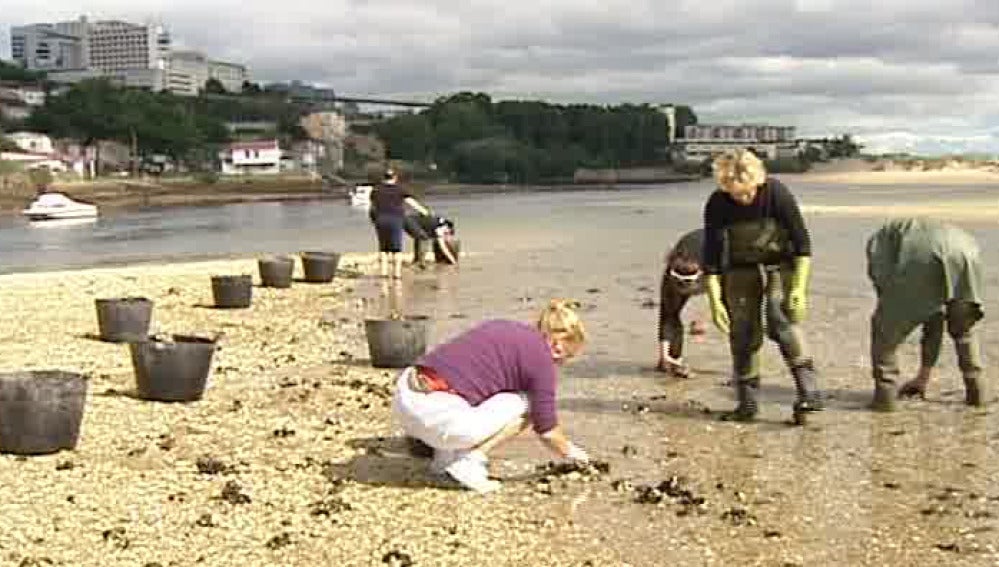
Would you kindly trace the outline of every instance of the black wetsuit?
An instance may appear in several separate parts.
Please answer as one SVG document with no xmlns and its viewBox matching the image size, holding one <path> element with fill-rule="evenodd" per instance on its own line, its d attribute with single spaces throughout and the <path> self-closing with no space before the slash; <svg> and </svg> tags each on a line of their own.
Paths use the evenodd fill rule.
<svg viewBox="0 0 999 567">
<path fill-rule="evenodd" d="M 669 343 L 669 355 L 675 359 L 681 358 L 683 350 L 684 330 L 680 315 L 690 297 L 704 293 L 704 280 L 703 273 L 698 274 L 695 280 L 684 280 L 670 275 L 671 269 L 686 275 L 699 272 L 683 269 L 696 266 L 696 270 L 702 270 L 702 255 L 704 236 L 704 229 L 696 229 L 685 234 L 679 239 L 667 255 L 665 268 L 661 278 L 660 303 L 658 325 L 658 341 Z"/>
</svg>

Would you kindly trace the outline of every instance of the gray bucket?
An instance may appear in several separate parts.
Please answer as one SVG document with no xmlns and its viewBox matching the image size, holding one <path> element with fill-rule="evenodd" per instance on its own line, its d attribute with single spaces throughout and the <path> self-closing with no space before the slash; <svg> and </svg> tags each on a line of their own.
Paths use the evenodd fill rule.
<svg viewBox="0 0 999 567">
<path fill-rule="evenodd" d="M 335 252 L 303 252 L 301 256 L 305 281 L 311 283 L 330 283 L 334 278 L 340 259 L 340 254 Z"/>
<path fill-rule="evenodd" d="M 123 298 L 104 298 L 95 300 L 100 336 L 101 340 L 117 343 L 142 340 L 148 333 L 153 305 L 152 301 L 143 297 L 125 297 Z"/>
<path fill-rule="evenodd" d="M 289 288 L 292 284 L 292 276 L 294 268 L 294 259 L 289 256 L 271 256 L 257 260 L 261 281 L 262 287 L 285 288 Z"/>
<path fill-rule="evenodd" d="M 28 455 L 48 454 L 76 447 L 85 406 L 88 383 L 87 377 L 77 373 L 55 370 L 41 370 L 0 374 L 0 452 Z"/>
<path fill-rule="evenodd" d="M 365 319 L 365 330 L 372 366 L 379 368 L 403 368 L 410 365 L 426 352 L 429 318 L 424 316 L 411 316 L 400 319 Z"/>
<path fill-rule="evenodd" d="M 147 341 L 130 343 L 131 358 L 136 379 L 138 397 L 146 400 L 176 402 L 196 401 L 202 398 L 211 368 L 211 364 L 216 345 L 216 340 L 201 337 L 181 335 L 173 335 L 171 340 L 167 341 L 154 337 L 149 337 Z"/>
<path fill-rule="evenodd" d="M 220 275 L 211 277 L 213 295 L 215 306 L 219 308 L 249 308 L 252 298 L 252 275 L 245 274 L 243 275 Z"/>
</svg>

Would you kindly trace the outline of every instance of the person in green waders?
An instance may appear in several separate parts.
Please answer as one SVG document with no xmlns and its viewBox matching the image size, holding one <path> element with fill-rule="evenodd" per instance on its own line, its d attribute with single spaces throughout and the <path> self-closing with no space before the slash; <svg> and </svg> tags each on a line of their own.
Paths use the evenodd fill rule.
<svg viewBox="0 0 999 567">
<path fill-rule="evenodd" d="M 871 408 L 880 411 L 892 411 L 897 397 L 923 397 L 940 353 L 944 327 L 953 340 L 965 387 L 965 403 L 971 406 L 981 406 L 985 403 L 981 380 L 982 368 L 978 345 L 972 330 L 983 317 L 983 277 L 977 243 L 971 235 L 959 228 L 929 219 L 902 218 L 888 221 L 868 239 L 866 250 L 869 276 L 877 294 L 877 304 L 871 320 L 871 349 L 872 369 L 875 388 Z M 907 383 L 896 393 L 896 380 L 899 375 L 896 352 L 898 347 L 916 327 L 922 325 L 923 329 L 919 370 L 915 378 Z"/>
<path fill-rule="evenodd" d="M 805 350 L 798 325 L 805 317 L 811 261 L 810 237 L 794 196 L 779 180 L 768 176 L 763 162 L 748 149 L 726 151 L 713 161 L 713 171 L 719 188 L 709 197 L 704 210 L 704 258 L 705 281 L 713 322 L 729 339 L 738 404 L 733 411 L 722 416 L 723 420 L 752 421 L 758 413 L 759 353 L 764 336 L 762 316 L 766 317 L 766 335 L 778 344 L 782 355 L 793 376 L 797 394 L 793 408 L 795 423 L 803 423 L 807 413 L 823 409 L 823 398 L 817 387 L 813 360 Z"/>
</svg>

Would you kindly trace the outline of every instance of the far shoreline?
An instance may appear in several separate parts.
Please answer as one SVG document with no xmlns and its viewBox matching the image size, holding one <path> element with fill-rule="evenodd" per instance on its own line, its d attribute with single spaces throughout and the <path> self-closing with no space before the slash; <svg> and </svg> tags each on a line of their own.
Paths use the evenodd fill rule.
<svg viewBox="0 0 999 567">
<path fill-rule="evenodd" d="M 102 210 L 117 211 L 147 208 L 216 206 L 234 204 L 262 202 L 287 202 L 321 200 L 347 200 L 347 186 L 328 187 L 307 179 L 258 179 L 242 179 L 213 183 L 166 183 L 160 184 L 127 180 L 106 180 L 54 183 L 49 191 L 63 193 L 76 200 L 96 205 Z M 512 194 L 595 191 L 626 189 L 652 188 L 656 186 L 700 181 L 696 176 L 679 176 L 672 178 L 636 183 L 487 184 L 437 183 L 425 185 L 415 183 L 413 192 L 420 197 L 437 197 Z M 0 216 L 6 217 L 19 216 L 22 209 L 28 205 L 33 196 L 0 194 Z"/>
<path fill-rule="evenodd" d="M 93 181 L 55 182 L 50 191 L 65 193 L 74 199 L 93 204 L 106 211 L 123 211 L 147 208 L 199 207 L 261 202 L 289 202 L 319 200 L 347 200 L 347 185 L 330 187 L 304 176 L 283 176 L 274 178 L 225 178 L 213 183 L 167 179 L 159 182 L 145 180 L 115 179 L 101 179 Z M 777 173 L 773 175 L 790 184 L 805 182 L 858 187 L 999 185 L 999 173 L 975 168 L 922 171 L 891 170 L 877 171 L 846 163 L 844 169 L 832 163 L 805 173 Z M 678 174 L 667 178 L 624 183 L 588 182 L 584 183 L 524 184 L 493 184 L 431 183 L 415 182 L 413 191 L 418 198 L 487 195 L 654 189 L 659 186 L 687 183 L 710 182 L 710 177 Z M 16 192 L 0 192 L 0 217 L 18 217 L 34 196 Z"/>
</svg>

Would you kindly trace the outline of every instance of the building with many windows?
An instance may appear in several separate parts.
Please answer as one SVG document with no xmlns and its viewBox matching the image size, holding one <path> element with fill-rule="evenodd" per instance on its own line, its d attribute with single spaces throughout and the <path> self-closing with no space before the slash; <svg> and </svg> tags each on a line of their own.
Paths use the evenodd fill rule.
<svg viewBox="0 0 999 567">
<path fill-rule="evenodd" d="M 97 77 L 106 77 L 122 85 L 186 95 L 198 95 L 209 77 L 217 78 L 227 90 L 238 93 L 249 76 L 245 66 L 210 59 L 201 52 L 190 50 L 173 50 L 170 34 L 163 25 L 139 24 L 116 20 L 90 22 L 85 16 L 74 21 L 53 23 L 38 23 L 13 27 L 11 31 L 12 58 L 26 69 L 45 71 L 55 81 L 72 82 Z"/>
<path fill-rule="evenodd" d="M 763 158 L 772 160 L 797 155 L 798 147 L 795 138 L 795 128 L 790 126 L 697 124 L 684 127 L 684 138 L 676 140 L 681 158 L 690 161 L 701 161 L 711 158 L 721 152 L 729 149 L 749 148 Z"/>
</svg>

